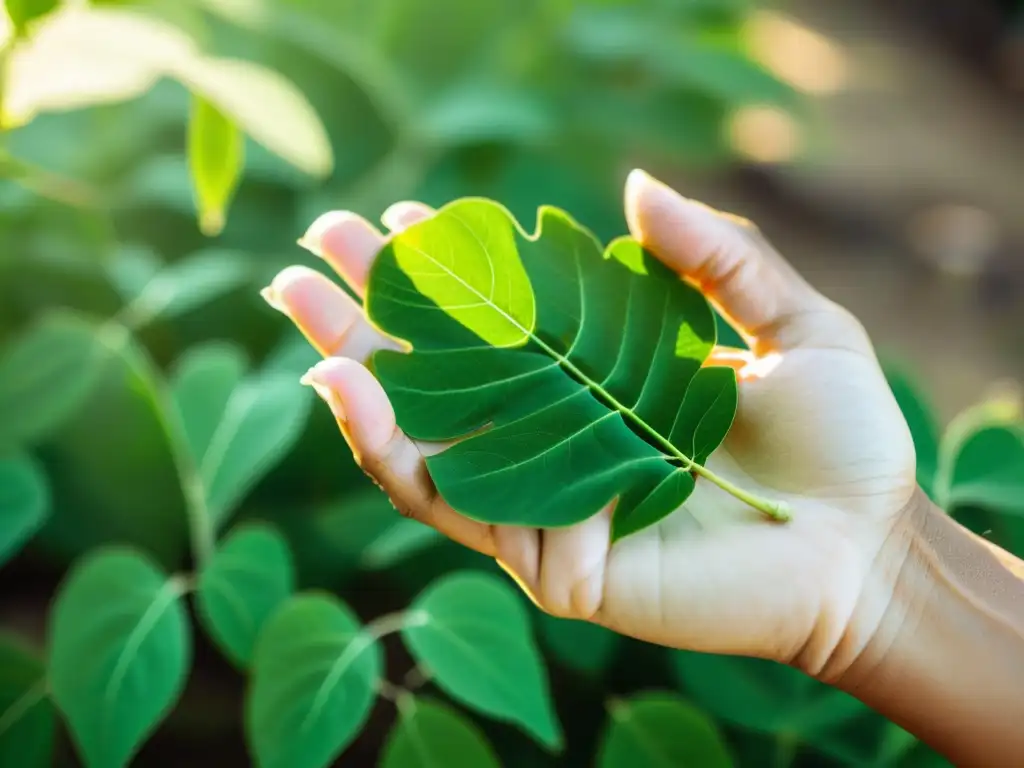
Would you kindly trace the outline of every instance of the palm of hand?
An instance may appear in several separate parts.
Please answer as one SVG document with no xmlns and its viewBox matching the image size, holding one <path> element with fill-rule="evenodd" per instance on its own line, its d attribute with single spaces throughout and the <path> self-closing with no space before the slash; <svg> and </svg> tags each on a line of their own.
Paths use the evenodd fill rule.
<svg viewBox="0 0 1024 768">
<path fill-rule="evenodd" d="M 395 425 L 394 414 L 380 386 L 360 363 L 374 348 L 392 345 L 369 326 L 357 304 L 319 273 L 292 266 L 280 274 L 264 295 L 272 305 L 285 312 L 328 359 L 312 370 L 307 379 L 330 404 L 359 463 L 386 490 L 401 511 L 496 559 L 541 607 L 557 615 L 592 620 L 620 632 L 667 646 L 791 661 L 809 646 L 836 643 L 851 612 L 867 569 L 914 488 L 914 454 L 908 431 L 859 324 L 800 280 L 775 252 L 731 219 L 682 198 L 644 176 L 631 176 L 626 209 L 635 235 L 681 274 L 695 278 L 742 329 L 771 328 L 771 333 L 747 333 L 761 357 L 717 352 L 713 362 L 741 368 L 739 411 L 729 438 L 708 462 L 713 471 L 749 491 L 790 503 L 794 520 L 784 525 L 765 522 L 752 508 L 703 479 L 685 505 L 660 524 L 608 546 L 613 504 L 573 527 L 543 530 L 485 525 L 459 516 L 438 497 L 424 470 L 423 453 L 438 447 L 413 444 Z M 368 268 L 385 238 L 362 218 L 346 213 L 325 215 L 312 227 L 305 240 L 361 295 Z M 393 231 L 430 214 L 419 204 L 397 204 L 382 217 Z"/>
</svg>

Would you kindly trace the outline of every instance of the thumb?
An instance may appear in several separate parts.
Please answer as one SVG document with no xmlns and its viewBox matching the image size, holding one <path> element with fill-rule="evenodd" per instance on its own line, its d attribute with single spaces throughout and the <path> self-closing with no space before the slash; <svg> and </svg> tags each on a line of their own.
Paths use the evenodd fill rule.
<svg viewBox="0 0 1024 768">
<path fill-rule="evenodd" d="M 849 313 L 817 292 L 764 239 L 751 223 L 684 197 L 639 169 L 630 172 L 625 189 L 625 212 L 632 235 L 670 268 L 697 284 L 736 328 L 758 356 L 774 350 L 813 345 L 863 348 L 867 341 L 859 324 Z"/>
</svg>

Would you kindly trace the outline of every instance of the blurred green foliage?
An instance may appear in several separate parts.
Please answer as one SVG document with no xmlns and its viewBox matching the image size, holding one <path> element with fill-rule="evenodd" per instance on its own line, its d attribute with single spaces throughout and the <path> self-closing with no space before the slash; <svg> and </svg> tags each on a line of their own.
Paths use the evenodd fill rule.
<svg viewBox="0 0 1024 768">
<path fill-rule="evenodd" d="M 663 650 L 538 612 L 509 585 L 495 565 L 397 514 L 347 455 L 334 422 L 296 380 L 318 356 L 261 301 L 257 290 L 287 263 L 324 268 L 295 246 L 297 236 L 324 209 L 347 208 L 374 218 L 394 199 L 417 198 L 436 205 L 463 194 L 493 197 L 529 223 L 542 202 L 561 206 L 605 240 L 624 231 L 619 195 L 628 165 L 712 167 L 730 160 L 722 126 L 733 108 L 756 101 L 799 110 L 794 94 L 744 54 L 741 31 L 748 0 L 138 0 L 5 0 L 10 25 L 1 32 L 3 131 L 0 141 L 0 601 L 0 762 L 4 765 L 326 765 L 414 765 L 430 757 L 451 766 L 611 766 L 692 760 L 701 765 L 942 765 L 928 750 L 848 697 L 777 664 Z M 1017 490 L 1024 453 L 1020 416 L 1005 403 L 985 403 L 942 432 L 914 387 L 894 372 L 892 381 L 920 448 L 922 485 L 974 529 L 1024 552 Z M 458 620 L 467 601 L 496 612 L 493 632 Z M 422 616 L 447 622 L 448 635 L 423 633 Z M 476 648 L 477 675 L 453 647 Z"/>
</svg>

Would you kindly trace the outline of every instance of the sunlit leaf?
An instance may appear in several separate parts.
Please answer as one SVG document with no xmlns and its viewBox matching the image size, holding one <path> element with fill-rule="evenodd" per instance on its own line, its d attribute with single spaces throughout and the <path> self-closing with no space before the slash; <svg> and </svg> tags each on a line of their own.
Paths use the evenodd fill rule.
<svg viewBox="0 0 1024 768">
<path fill-rule="evenodd" d="M 236 530 L 226 538 L 199 576 L 197 598 L 200 618 L 227 655 L 240 666 L 248 665 L 257 636 L 267 620 L 294 590 L 294 570 L 287 544 L 273 528 L 258 524 L 249 524 Z"/>
<path fill-rule="evenodd" d="M 315 111 L 299 90 L 279 73 L 252 62 L 234 59 L 194 58 L 179 65 L 177 75 L 192 91 L 199 94 L 256 141 L 305 172 L 317 176 L 326 176 L 333 169 L 333 155 L 326 131 Z"/>
<path fill-rule="evenodd" d="M 501 764 L 485 737 L 475 725 L 453 709 L 433 701 L 409 696 L 401 701 L 398 721 L 389 736 L 384 748 L 380 764 L 381 768 L 435 768 L 439 766 L 446 768 L 500 768 Z"/>
<path fill-rule="evenodd" d="M 90 768 L 116 768 L 126 764 L 178 700 L 183 690 L 191 659 L 191 636 L 182 599 L 186 586 L 181 579 L 164 576 L 147 558 L 133 551 L 119 548 L 98 550 L 75 565 L 59 592 L 52 611 L 50 629 L 50 683 L 54 700 L 66 718 L 83 762 Z"/>
<path fill-rule="evenodd" d="M 621 636 L 592 622 L 554 617 L 546 613 L 541 613 L 539 617 L 539 630 L 544 643 L 558 662 L 581 673 L 589 675 L 599 675 L 608 665 L 620 644 Z"/>
<path fill-rule="evenodd" d="M 0 637 L 0 765 L 22 768 L 47 768 L 52 765 L 52 755 L 55 732 L 55 720 L 52 706 L 47 697 L 45 664 L 20 641 L 6 635 Z"/>
<path fill-rule="evenodd" d="M 3 5 L 11 21 L 18 32 L 24 34 L 31 23 L 51 12 L 58 4 L 59 0 L 4 0 Z"/>
<path fill-rule="evenodd" d="M 542 659 L 532 637 L 529 618 L 521 599 L 511 587 L 499 578 L 482 573 L 460 572 L 431 583 L 408 608 L 409 622 L 402 630 L 402 635 L 412 654 L 430 673 L 438 686 L 449 695 L 491 717 L 517 724 L 548 748 L 558 750 L 562 748 L 562 731 L 552 705 L 548 682 Z"/>
<path fill-rule="evenodd" d="M 364 726 L 376 697 L 376 689 L 383 670 L 383 655 L 380 645 L 362 632 L 358 620 L 349 608 L 330 595 L 306 594 L 291 598 L 267 621 L 254 649 L 246 714 L 246 733 L 259 768 L 326 768 L 341 754 Z"/>
<path fill-rule="evenodd" d="M 212 104 L 202 97 L 194 96 L 188 134 L 188 152 L 193 189 L 199 215 L 200 230 L 207 235 L 218 235 L 223 228 L 227 211 L 240 179 L 244 163 L 244 144 L 243 135 L 235 124 Z"/>
<path fill-rule="evenodd" d="M 601 738 L 596 765 L 600 768 L 619 768 L 624 765 L 633 768 L 661 768 L 668 766 L 711 768 L 729 768 L 733 762 L 722 738 L 711 719 L 704 713 L 677 695 L 666 692 L 652 692 L 637 695 L 626 701 L 616 701 L 611 704 L 609 722 Z"/>
<path fill-rule="evenodd" d="M 96 341 L 94 328 L 78 317 L 62 313 L 44 316 L 0 351 L 0 447 L 34 443 L 48 437 L 83 404 L 97 380 L 102 369 L 103 353 Z"/>
<path fill-rule="evenodd" d="M 617 539 L 654 523 L 678 507 L 694 489 L 693 464 L 702 464 L 723 440 L 734 419 L 737 393 L 735 374 L 731 368 L 701 367 L 716 341 L 715 317 L 704 296 L 626 237 L 613 242 L 604 253 L 591 234 L 558 209 L 542 208 L 536 236 L 524 236 L 504 208 L 488 200 L 458 200 L 392 238 L 372 267 L 366 304 L 369 316 L 382 329 L 413 344 L 412 354 L 380 350 L 372 357 L 375 370 L 395 408 L 399 423 L 410 436 L 430 441 L 470 436 L 427 460 L 427 467 L 442 496 L 458 511 L 484 522 L 553 527 L 582 521 L 619 494 L 612 532 Z"/>
<path fill-rule="evenodd" d="M 27 455 L 18 453 L 0 457 L 0 566 L 20 549 L 42 525 L 50 511 L 50 495 L 46 477 L 38 463 Z"/>
</svg>

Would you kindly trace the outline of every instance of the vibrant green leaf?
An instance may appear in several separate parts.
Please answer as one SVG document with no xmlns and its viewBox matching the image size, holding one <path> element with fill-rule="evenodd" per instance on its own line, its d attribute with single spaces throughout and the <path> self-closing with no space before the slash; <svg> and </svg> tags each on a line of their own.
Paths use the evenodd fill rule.
<svg viewBox="0 0 1024 768">
<path fill-rule="evenodd" d="M 199 614 L 205 626 L 231 660 L 240 666 L 247 665 L 260 630 L 271 615 L 291 595 L 295 587 L 294 567 L 287 544 L 273 528 L 263 524 L 249 524 L 233 531 L 218 548 L 213 557 L 200 573 L 197 597 Z"/>
<path fill-rule="evenodd" d="M 560 750 L 563 742 L 562 730 L 552 705 L 548 682 L 542 659 L 532 637 L 529 618 L 522 601 L 512 588 L 497 577 L 481 573 L 461 572 L 440 579 L 426 588 L 409 607 L 409 622 L 402 630 L 402 635 L 412 654 L 431 674 L 439 687 L 452 697 L 492 717 L 517 724 L 548 748 Z"/>
<path fill-rule="evenodd" d="M 539 613 L 539 629 L 546 646 L 560 663 L 583 674 L 596 675 L 605 670 L 619 646 L 621 636 L 592 622 L 554 617 L 546 613 Z"/>
<path fill-rule="evenodd" d="M 60 0 L 4 0 L 4 6 L 8 15 L 16 30 L 22 34 L 26 32 L 29 24 L 51 12 L 57 5 Z"/>
<path fill-rule="evenodd" d="M 182 597 L 186 588 L 183 579 L 166 577 L 148 559 L 135 551 L 119 548 L 97 550 L 75 565 L 59 592 L 51 615 L 50 678 L 53 698 L 67 720 L 82 759 L 89 768 L 117 768 L 126 764 L 179 698 L 183 690 L 191 658 L 191 637 Z"/>
<path fill-rule="evenodd" d="M 236 388 L 227 403 L 199 463 L 200 474 L 208 495 L 209 514 L 215 526 L 221 525 L 253 486 L 288 453 L 301 435 L 312 406 L 312 392 L 292 376 L 278 373 L 265 373 L 249 377 Z"/>
<path fill-rule="evenodd" d="M 103 351 L 96 341 L 94 328 L 78 317 L 63 314 L 44 316 L 0 351 L 0 447 L 36 443 L 51 436 L 85 402 L 102 369 Z"/>
<path fill-rule="evenodd" d="M 378 351 L 372 362 L 405 431 L 417 439 L 444 440 L 471 435 L 426 461 L 440 494 L 461 513 L 485 522 L 550 527 L 568 525 L 587 518 L 618 495 L 613 535 L 618 538 L 654 523 L 678 507 L 694 489 L 691 462 L 702 463 L 727 435 L 735 413 L 736 381 L 732 368 L 701 367 L 717 339 L 714 315 L 704 296 L 626 237 L 613 242 L 603 254 L 594 237 L 557 208 L 541 208 L 537 235 L 524 235 L 505 209 L 489 200 L 458 200 L 392 238 L 372 267 L 366 304 L 369 316 L 382 330 L 412 343 L 412 353 Z"/>
<path fill-rule="evenodd" d="M 729 768 L 734 763 L 712 720 L 698 709 L 678 696 L 667 692 L 652 692 L 637 695 L 626 701 L 614 701 L 610 707 L 610 720 L 601 738 L 596 766 L 600 768 L 619 768 L 624 765 L 633 768 L 666 768 L 670 766 L 701 768 Z"/>
<path fill-rule="evenodd" d="M 775 734 L 780 731 L 828 750 L 830 730 L 865 713 L 866 707 L 851 696 L 823 684 L 788 666 L 761 659 L 677 651 L 671 654 L 675 674 L 684 692 L 711 714 L 729 723 L 758 732 Z"/>
<path fill-rule="evenodd" d="M 248 282 L 252 276 L 251 258 L 239 252 L 210 249 L 196 252 L 162 270 L 147 284 L 138 297 L 130 306 L 127 322 L 134 326 L 139 326 L 157 317 L 176 317 L 191 311 Z"/>
<path fill-rule="evenodd" d="M 0 765 L 21 768 L 46 768 L 52 765 L 52 755 L 55 732 L 55 720 L 52 706 L 47 697 L 45 664 L 19 641 L 9 636 L 0 636 Z"/>
<path fill-rule="evenodd" d="M 0 456 L 0 566 L 22 547 L 42 525 L 50 511 L 50 494 L 46 476 L 37 462 L 26 454 L 14 454 L 6 457 Z"/>
<path fill-rule="evenodd" d="M 254 140 L 303 171 L 314 176 L 327 176 L 333 168 L 333 155 L 326 131 L 315 111 L 296 86 L 278 73 L 252 62 L 234 59 L 222 59 L 193 57 L 178 63 L 176 74 L 188 88 L 208 101 Z"/>
<path fill-rule="evenodd" d="M 379 643 L 362 631 L 357 618 L 348 607 L 329 595 L 307 594 L 292 597 L 268 620 L 255 645 L 251 670 L 251 689 L 247 698 L 246 727 L 250 744 L 259 768 L 324 768 L 332 763 L 362 729 L 372 708 L 383 667 L 383 654 Z"/>
<path fill-rule="evenodd" d="M 176 365 L 171 378 L 172 395 L 179 415 L 190 454 L 198 462 L 205 455 L 233 393 L 242 383 L 248 364 L 244 350 L 231 342 L 213 341 L 192 348 L 186 352 Z"/>
<path fill-rule="evenodd" d="M 211 103 L 199 96 L 194 96 L 188 134 L 188 151 L 191 175 L 201 231 L 210 236 L 219 234 L 223 229 L 227 211 L 240 179 L 244 163 L 244 138 L 237 126 Z"/>
<path fill-rule="evenodd" d="M 380 768 L 499 768 L 501 764 L 485 737 L 473 723 L 451 708 L 432 701 L 408 696 L 400 701 L 399 720 L 389 736 L 382 754 Z"/>
<path fill-rule="evenodd" d="M 934 410 L 914 381 L 899 369 L 891 365 L 885 365 L 886 377 L 910 430 L 914 443 L 917 461 L 917 478 L 920 485 L 931 496 L 938 464 L 939 442 L 939 425 Z"/>
<path fill-rule="evenodd" d="M 1024 515 L 1024 424 L 983 425 L 960 442 L 954 459 L 947 500 L 951 507 L 975 505 L 1001 512 Z"/>
</svg>

